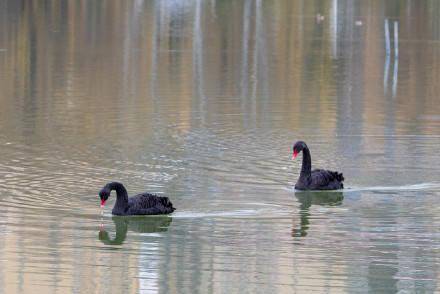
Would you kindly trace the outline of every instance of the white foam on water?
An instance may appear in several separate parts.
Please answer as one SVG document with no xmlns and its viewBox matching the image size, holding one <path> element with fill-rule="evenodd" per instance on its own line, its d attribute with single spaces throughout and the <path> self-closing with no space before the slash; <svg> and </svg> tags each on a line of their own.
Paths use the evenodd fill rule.
<svg viewBox="0 0 440 294">
<path fill-rule="evenodd" d="M 185 212 L 177 212 L 173 213 L 172 217 L 175 218 L 197 218 L 230 217 L 244 217 L 255 216 L 259 214 L 258 210 L 250 209 L 242 209 L 240 210 L 228 211 L 206 212 L 193 212 L 189 211 Z"/>
<path fill-rule="evenodd" d="M 436 190 L 440 190 L 440 183 L 421 183 L 419 184 L 406 185 L 398 186 L 383 186 L 361 187 L 349 187 L 343 190 L 344 192 L 367 191 L 405 191 Z"/>
<path fill-rule="evenodd" d="M 382 191 L 386 192 L 393 191 L 418 191 L 423 190 L 425 191 L 440 190 L 440 183 L 422 183 L 418 184 L 407 185 L 397 186 L 378 186 L 356 187 L 348 187 L 341 190 L 322 190 L 308 191 L 311 192 L 320 192 L 324 193 L 341 192 L 345 193 L 349 192 L 370 191 Z M 304 191 L 297 190 L 293 187 L 286 187 L 285 189 L 289 191 L 296 192 L 308 192 Z"/>
</svg>

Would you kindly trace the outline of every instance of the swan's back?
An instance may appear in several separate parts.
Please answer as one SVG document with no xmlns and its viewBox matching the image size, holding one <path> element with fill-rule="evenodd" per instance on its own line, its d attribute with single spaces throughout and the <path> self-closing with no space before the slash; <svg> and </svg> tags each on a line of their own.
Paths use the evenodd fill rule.
<svg viewBox="0 0 440 294">
<path fill-rule="evenodd" d="M 338 172 L 320 169 L 317 169 L 312 171 L 310 178 L 310 185 L 311 189 L 318 190 L 334 190 L 343 188 L 343 183 L 344 179 L 343 174 Z"/>
<path fill-rule="evenodd" d="M 128 209 L 127 214 L 132 215 L 142 215 L 163 214 L 167 214 L 172 213 L 175 209 L 172 204 L 168 197 L 159 196 L 148 193 L 142 193 L 144 194 L 139 194 L 129 198 L 128 201 Z"/>
</svg>

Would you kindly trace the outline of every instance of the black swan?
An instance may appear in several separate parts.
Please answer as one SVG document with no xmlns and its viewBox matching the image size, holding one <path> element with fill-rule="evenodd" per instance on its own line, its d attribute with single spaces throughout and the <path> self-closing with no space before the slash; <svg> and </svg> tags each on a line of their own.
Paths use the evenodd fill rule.
<svg viewBox="0 0 440 294">
<path fill-rule="evenodd" d="M 343 189 L 343 183 L 344 179 L 343 174 L 338 172 L 326 170 L 319 169 L 311 170 L 311 157 L 310 152 L 304 141 L 299 141 L 294 144 L 293 149 L 293 159 L 295 159 L 299 153 L 299 152 L 303 151 L 303 157 L 302 166 L 299 179 L 295 185 L 295 189 L 300 190 L 332 190 Z"/>
<path fill-rule="evenodd" d="M 132 197 L 128 198 L 127 192 L 125 188 L 121 183 L 115 182 L 110 182 L 103 187 L 100 191 L 99 194 L 101 201 L 101 207 L 103 207 L 112 190 L 116 190 L 117 199 L 113 208 L 112 214 L 117 215 L 150 215 L 167 214 L 172 213 L 175 209 L 170 201 L 167 197 L 162 197 L 146 193 L 139 194 Z"/>
<path fill-rule="evenodd" d="M 111 238 L 108 232 L 104 229 L 103 225 L 100 229 L 99 234 L 99 240 L 106 245 L 121 245 L 125 241 L 127 234 L 128 230 L 141 233 L 147 233 L 166 232 L 172 221 L 172 218 L 168 216 L 159 216 L 144 218 L 146 217 L 133 217 L 117 216 L 113 216 L 112 219 L 115 225 L 116 232 L 115 233 L 115 237 Z"/>
</svg>

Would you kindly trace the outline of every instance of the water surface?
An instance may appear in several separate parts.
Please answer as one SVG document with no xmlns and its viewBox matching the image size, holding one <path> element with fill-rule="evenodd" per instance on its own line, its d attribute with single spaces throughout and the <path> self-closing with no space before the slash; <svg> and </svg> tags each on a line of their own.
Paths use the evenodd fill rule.
<svg viewBox="0 0 440 294">
<path fill-rule="evenodd" d="M 439 82 L 440 58 L 439 1 L 271 1 L 252 0 L 234 1 L 17 1 L 0 1 L 0 293 L 271 293 L 314 292 L 428 293 L 439 292 L 440 250 L 439 166 L 440 124 Z M 123 181 L 130 194 L 147 191 L 169 196 L 178 209 L 171 217 L 111 217 L 114 196 L 102 213 L 97 193 L 107 181 Z M 308 142 L 314 166 L 343 171 L 347 189 L 336 192 L 295 192 L 292 188 L 299 174 L 301 160 L 291 161 L 291 145 L 298 139 Z M 397 57 L 394 48 L 394 34 L 392 30 L 390 55 L 385 54 L 384 19 L 399 25 Z"/>
</svg>

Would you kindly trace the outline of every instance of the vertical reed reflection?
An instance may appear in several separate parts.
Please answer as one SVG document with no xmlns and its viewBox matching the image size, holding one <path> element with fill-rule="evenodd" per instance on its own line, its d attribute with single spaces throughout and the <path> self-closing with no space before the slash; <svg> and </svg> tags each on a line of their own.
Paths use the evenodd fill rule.
<svg viewBox="0 0 440 294">
<path fill-rule="evenodd" d="M 193 34 L 193 57 L 193 73 L 194 79 L 193 83 L 196 88 L 196 92 L 198 100 L 198 104 L 199 108 L 198 110 L 201 117 L 202 127 L 205 123 L 206 109 L 206 98 L 204 92 L 204 61 L 203 63 L 204 56 L 203 52 L 204 48 L 201 9 L 202 11 L 202 0 L 195 0 L 195 6 Z"/>
</svg>

